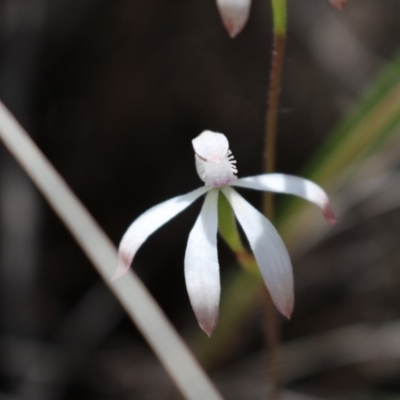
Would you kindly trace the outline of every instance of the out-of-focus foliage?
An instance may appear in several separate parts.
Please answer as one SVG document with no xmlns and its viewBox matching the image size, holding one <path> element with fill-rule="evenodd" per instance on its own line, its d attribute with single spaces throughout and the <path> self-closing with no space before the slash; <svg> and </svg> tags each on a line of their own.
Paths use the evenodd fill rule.
<svg viewBox="0 0 400 400">
<path fill-rule="evenodd" d="M 389 64 L 360 103 L 336 128 L 305 170 L 304 175 L 324 186 L 332 194 L 333 198 L 337 198 L 350 182 L 357 183 L 355 174 L 369 158 L 374 157 L 391 140 L 399 140 L 396 136 L 400 131 L 400 55 Z M 313 216 L 309 207 L 306 211 L 300 202 L 293 200 L 291 204 L 282 208 L 278 225 L 289 246 L 294 249 L 303 245 L 310 237 L 315 235 L 307 230 L 323 229 Z M 345 203 L 340 206 L 345 208 Z M 319 235 L 323 233 L 318 230 Z"/>
</svg>

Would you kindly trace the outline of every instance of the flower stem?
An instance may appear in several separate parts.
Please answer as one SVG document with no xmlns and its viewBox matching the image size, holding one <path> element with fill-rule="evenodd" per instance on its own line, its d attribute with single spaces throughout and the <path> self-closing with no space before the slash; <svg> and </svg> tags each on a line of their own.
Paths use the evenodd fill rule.
<svg viewBox="0 0 400 400">
<path fill-rule="evenodd" d="M 281 22 L 282 14 L 286 16 L 286 0 L 272 0 L 274 20 L 274 39 L 271 66 L 270 83 L 267 100 L 266 125 L 265 156 L 265 170 L 267 173 L 275 171 L 276 156 L 275 158 L 276 143 L 277 123 L 281 82 L 281 78 L 285 51 L 286 35 L 286 31 L 281 29 L 283 22 L 279 23 L 275 23 L 275 13 L 279 16 L 278 20 Z M 272 192 L 267 192 L 265 196 L 264 205 L 264 211 L 269 218 L 272 218 L 274 210 L 273 203 L 273 196 Z M 281 8 L 285 8 L 285 12 L 281 12 Z M 280 7 L 275 4 L 279 3 Z"/>
<path fill-rule="evenodd" d="M 268 93 L 267 102 L 266 120 L 265 159 L 265 171 L 268 173 L 275 171 L 276 157 L 276 140 L 278 113 L 281 84 L 281 80 L 285 50 L 287 17 L 287 5 L 286 0 L 272 0 L 273 28 L 273 35 L 274 39 L 271 65 L 270 82 Z M 265 321 L 266 343 L 268 351 L 268 376 L 271 382 L 271 391 L 270 395 L 272 399 L 279 399 L 282 385 L 282 366 L 280 350 L 280 331 L 277 313 L 269 293 L 264 286 L 263 293 L 263 299 L 265 314 Z M 274 212 L 274 195 L 270 192 L 264 196 L 264 212 L 268 218 L 272 219 Z"/>
</svg>

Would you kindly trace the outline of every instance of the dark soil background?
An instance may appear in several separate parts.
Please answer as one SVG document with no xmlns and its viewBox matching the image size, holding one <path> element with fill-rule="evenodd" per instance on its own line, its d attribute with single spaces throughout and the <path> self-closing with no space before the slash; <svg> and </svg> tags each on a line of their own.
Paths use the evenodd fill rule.
<svg viewBox="0 0 400 400">
<path fill-rule="evenodd" d="M 0 5 L 0 96 L 32 136 L 116 244 L 130 222 L 147 208 L 170 197 L 190 191 L 201 184 L 195 172 L 191 140 L 206 128 L 227 134 L 242 177 L 261 172 L 266 96 L 272 42 L 269 1 L 254 0 L 247 28 L 233 41 L 224 30 L 213 0 L 168 1 L 107 0 L 1 0 Z M 1 266 L 0 399 L 49 399 L 171 399 L 177 397 L 169 378 L 73 240 L 5 150 L 0 150 Z M 288 359 L 287 399 L 400 399 L 400 276 L 399 263 L 400 211 L 395 205 L 389 212 L 373 217 L 342 231 L 339 224 L 333 236 L 293 262 L 296 273 L 296 310 L 292 321 L 283 323 L 284 353 Z M 351 109 L 381 70 L 397 53 L 400 42 L 400 4 L 398 0 L 352 0 L 341 14 L 330 7 L 327 0 L 289 0 L 289 32 L 281 102 L 277 161 L 279 171 L 298 174 L 341 117 Z M 200 207 L 197 203 L 154 235 L 141 249 L 134 267 L 176 327 L 184 337 L 198 328 L 187 299 L 183 275 L 183 258 L 187 237 Z M 212 377 L 227 399 L 265 399 L 266 388 L 261 311 L 254 310 L 240 346 L 233 349 L 227 361 L 212 372 Z M 222 244 L 220 257 L 223 276 L 235 260 Z M 260 204 L 261 198 L 253 192 L 248 198 L 255 204 Z"/>
</svg>

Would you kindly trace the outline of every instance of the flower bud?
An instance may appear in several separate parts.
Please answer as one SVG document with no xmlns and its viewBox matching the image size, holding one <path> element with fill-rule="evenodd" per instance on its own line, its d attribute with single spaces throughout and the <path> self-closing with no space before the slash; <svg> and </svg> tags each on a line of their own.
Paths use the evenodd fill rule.
<svg viewBox="0 0 400 400">
<path fill-rule="evenodd" d="M 347 5 L 348 1 L 349 0 L 329 0 L 330 4 L 335 8 L 338 10 L 343 10 L 346 5 Z"/>
<path fill-rule="evenodd" d="M 241 32 L 245 26 L 248 20 L 250 11 L 251 4 L 251 0 L 216 0 L 219 11 L 224 25 L 230 37 L 233 38 L 237 36 Z"/>
</svg>

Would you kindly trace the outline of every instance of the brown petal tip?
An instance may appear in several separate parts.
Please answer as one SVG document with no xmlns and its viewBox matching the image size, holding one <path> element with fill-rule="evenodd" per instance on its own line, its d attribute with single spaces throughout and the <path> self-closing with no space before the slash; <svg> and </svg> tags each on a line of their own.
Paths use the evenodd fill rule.
<svg viewBox="0 0 400 400">
<path fill-rule="evenodd" d="M 215 324 L 212 324 L 199 322 L 199 325 L 202 330 L 206 333 L 209 338 L 210 338 L 215 328 Z"/>
<path fill-rule="evenodd" d="M 243 30 L 244 26 L 237 25 L 235 21 L 229 18 L 223 18 L 223 24 L 231 39 L 235 38 L 239 33 Z"/>
<path fill-rule="evenodd" d="M 323 212 L 324 217 L 329 223 L 334 224 L 336 223 L 336 221 L 332 208 L 329 203 L 324 207 Z"/>
<path fill-rule="evenodd" d="M 116 280 L 125 274 L 130 268 L 131 262 L 130 258 L 122 253 L 118 253 L 118 265 L 116 270 L 111 280 L 114 281 Z"/>
<path fill-rule="evenodd" d="M 290 305 L 287 309 L 281 311 L 282 315 L 288 319 L 289 320 L 290 320 L 294 309 L 294 304 Z"/>
</svg>

